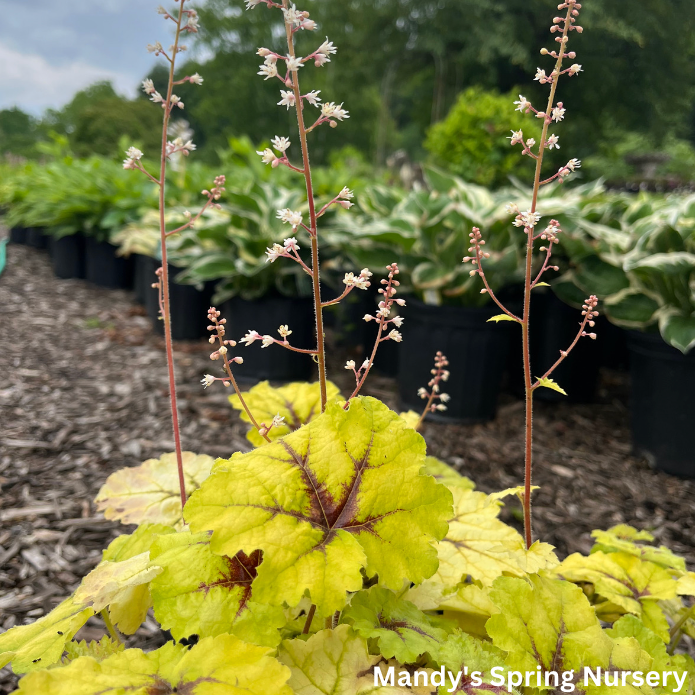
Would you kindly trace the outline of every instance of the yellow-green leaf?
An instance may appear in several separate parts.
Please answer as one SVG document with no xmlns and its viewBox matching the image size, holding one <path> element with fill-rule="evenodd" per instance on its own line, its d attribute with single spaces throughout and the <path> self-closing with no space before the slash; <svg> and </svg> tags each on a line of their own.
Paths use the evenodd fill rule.
<svg viewBox="0 0 695 695">
<path fill-rule="evenodd" d="M 425 465 L 420 472 L 424 475 L 430 475 L 435 478 L 438 482 L 443 484 L 450 488 L 457 487 L 471 490 L 475 489 L 475 484 L 468 478 L 462 475 L 452 467 L 436 458 L 432 456 L 426 458 Z"/>
<path fill-rule="evenodd" d="M 556 383 L 553 379 L 547 377 L 545 378 L 538 378 L 538 385 L 558 392 L 566 396 L 568 395 L 565 390 Z"/>
<path fill-rule="evenodd" d="M 228 461 L 219 463 L 214 473 L 190 499 L 184 513 L 194 532 L 212 530 L 211 547 L 214 553 L 231 556 L 260 549 L 265 554 L 253 587 L 256 600 L 263 603 L 297 605 L 307 589 L 321 616 L 328 616 L 345 606 L 346 594 L 362 588 L 362 568 L 369 577 L 378 575 L 379 584 L 398 591 L 405 579 L 418 583 L 435 573 L 438 559 L 433 544 L 447 533 L 446 519 L 451 515 L 451 492 L 428 476 L 419 475 L 425 459 L 425 441 L 396 414 L 374 398 L 362 397 L 353 400 L 346 411 L 338 404 L 329 404 L 325 413 L 297 431 L 246 454 L 236 454 Z"/>
<path fill-rule="evenodd" d="M 501 500 L 509 496 L 515 495 L 523 505 L 525 493 L 525 486 L 518 486 L 513 488 L 508 488 L 504 490 L 490 494 L 489 496 L 490 500 Z M 531 488 L 531 493 L 537 490 L 541 487 L 532 485 Z"/>
<path fill-rule="evenodd" d="M 421 415 L 413 410 L 408 410 L 410 411 L 400 413 L 400 417 L 404 420 L 409 427 L 414 428 L 418 425 Z"/>
<path fill-rule="evenodd" d="M 127 560 L 150 550 L 155 540 L 161 535 L 176 533 L 172 527 L 161 524 L 154 524 L 146 523 L 141 525 L 131 534 L 123 534 L 114 539 L 104 551 L 102 556 L 102 560 L 117 562 Z"/>
<path fill-rule="evenodd" d="M 159 459 L 149 459 L 139 466 L 120 470 L 109 476 L 99 492 L 95 500 L 98 510 L 103 512 L 107 519 L 120 521 L 125 524 L 141 524 L 147 522 L 166 525 L 178 528 L 182 526 L 181 502 L 176 453 L 165 454 Z M 214 461 L 211 457 L 183 451 L 183 462 L 186 491 L 189 496 L 209 475 Z"/>
<path fill-rule="evenodd" d="M 435 656 L 440 645 L 447 637 L 446 631 L 434 625 L 432 619 L 407 600 L 400 599 L 390 590 L 375 586 L 368 590 L 359 592 L 352 597 L 350 604 L 343 612 L 340 621 L 350 625 L 364 639 L 375 639 L 379 647 L 379 653 L 387 659 L 394 658 L 403 663 L 411 663 L 426 652 Z"/>
<path fill-rule="evenodd" d="M 107 658 L 100 662 L 90 657 L 80 657 L 66 666 L 30 674 L 21 680 L 18 695 L 147 695 L 179 693 L 185 695 L 293 695 L 287 683 L 290 671 L 269 655 L 270 649 L 247 644 L 232 635 L 222 635 L 203 639 L 191 649 L 170 642 L 158 650 L 146 653 L 138 649 L 130 649 Z"/>
<path fill-rule="evenodd" d="M 66 664 L 82 656 L 89 656 L 98 661 L 102 661 L 112 655 L 123 651 L 125 647 L 123 643 L 115 641 L 110 637 L 106 635 L 100 640 L 95 640 L 88 642 L 85 640 L 78 642 L 73 641 L 69 642 L 65 645 L 65 655 L 62 660 L 62 664 Z"/>
<path fill-rule="evenodd" d="M 321 414 L 321 400 L 320 383 L 295 382 L 279 387 L 273 387 L 265 380 L 242 394 L 247 406 L 259 424 L 265 422 L 268 427 L 277 414 L 285 418 L 284 425 L 272 428 L 268 435 L 271 440 L 275 440 L 299 428 Z M 234 409 L 239 410 L 242 421 L 252 424 L 236 393 L 228 398 Z M 254 446 L 261 446 L 267 442 L 252 426 L 246 436 Z M 327 396 L 329 403 L 340 397 L 340 392 L 337 386 L 329 381 L 327 385 Z"/>
<path fill-rule="evenodd" d="M 28 625 L 17 626 L 0 635 L 0 669 L 11 662 L 14 673 L 24 673 L 44 668 L 56 663 L 61 659 L 65 646 L 94 613 L 93 609 L 71 597 L 60 604 L 45 616 Z"/>
<path fill-rule="evenodd" d="M 501 321 L 508 321 L 518 323 L 520 322 L 518 320 L 504 313 L 499 315 L 494 316 L 488 319 L 487 322 L 493 322 L 497 323 Z"/>
<path fill-rule="evenodd" d="M 168 629 L 177 640 L 196 634 L 200 637 L 215 636 L 229 632 L 248 642 L 274 648 L 280 643 L 279 630 L 286 622 L 282 608 L 262 605 L 252 601 L 252 582 L 261 559 L 261 551 L 256 551 L 249 556 L 240 553 L 233 557 L 215 555 L 210 549 L 209 534 L 183 532 L 159 537 L 152 549 L 152 561 L 164 569 L 151 585 L 155 616 L 164 629 Z"/>
</svg>

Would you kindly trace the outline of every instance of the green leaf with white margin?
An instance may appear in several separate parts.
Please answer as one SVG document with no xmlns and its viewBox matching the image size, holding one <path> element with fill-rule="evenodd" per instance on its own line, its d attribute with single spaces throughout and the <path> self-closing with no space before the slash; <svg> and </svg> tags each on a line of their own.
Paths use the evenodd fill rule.
<svg viewBox="0 0 695 695">
<path fill-rule="evenodd" d="M 452 467 L 436 458 L 432 456 L 428 456 L 425 461 L 425 464 L 421 470 L 421 474 L 433 476 L 437 482 L 445 485 L 450 488 L 459 487 L 465 489 L 471 490 L 475 489 L 475 483 L 468 478 L 462 475 Z"/>
<path fill-rule="evenodd" d="M 535 672 L 539 665 L 543 672 L 581 671 L 584 667 L 621 668 L 628 670 L 648 670 L 651 659 L 640 647 L 636 640 L 629 638 L 614 641 L 603 631 L 592 607 L 581 588 L 569 582 L 532 575 L 525 579 L 502 577 L 495 581 L 490 596 L 500 611 L 488 620 L 487 629 L 494 645 L 507 652 L 506 664 L 511 670 Z M 635 693 L 635 689 L 609 688 L 614 693 Z M 590 687 L 586 692 L 598 695 L 604 689 Z"/>
<path fill-rule="evenodd" d="M 440 649 L 435 661 L 445 667 L 446 671 L 460 677 L 461 681 L 456 684 L 455 692 L 470 695 L 484 695 L 490 693 L 507 693 L 506 685 L 508 669 L 505 665 L 505 653 L 488 642 L 481 641 L 463 632 L 459 632 L 449 637 Z M 497 667 L 497 674 L 504 679 L 505 685 L 494 685 L 491 670 Z M 437 691 L 440 695 L 450 692 L 454 685 L 449 683 L 449 676 L 446 684 L 439 687 Z M 481 682 L 480 686 L 474 686 L 469 675 L 478 670 Z"/>
<path fill-rule="evenodd" d="M 179 528 L 183 526 L 180 491 L 176 453 L 168 453 L 157 459 L 149 459 L 139 466 L 121 469 L 109 476 L 95 499 L 98 510 L 104 512 L 104 516 L 110 520 L 118 520 L 125 524 L 141 524 L 146 522 L 162 524 Z M 183 462 L 186 492 L 189 496 L 209 476 L 214 460 L 209 456 L 183 452 Z"/>
<path fill-rule="evenodd" d="M 259 425 L 263 423 L 269 426 L 273 418 L 278 414 L 286 419 L 282 426 L 272 428 L 267 436 L 273 441 L 291 432 L 295 431 L 321 414 L 321 398 L 320 383 L 295 382 L 279 387 L 272 387 L 267 380 L 259 383 L 243 394 L 244 400 Z M 251 424 L 251 420 L 244 409 L 238 396 L 234 394 L 228 398 L 234 409 L 240 411 L 240 417 L 245 422 Z M 264 445 L 266 441 L 252 425 L 247 434 L 247 439 L 256 447 Z M 327 396 L 329 403 L 340 397 L 340 392 L 337 386 L 329 381 L 327 385 Z"/>
<path fill-rule="evenodd" d="M 272 657 L 270 649 L 247 644 L 233 636 L 227 634 L 203 639 L 191 649 L 169 642 L 158 650 L 146 653 L 138 649 L 129 649 L 99 662 L 89 657 L 82 657 L 65 666 L 31 674 L 21 680 L 16 695 L 123 695 L 127 693 L 139 694 L 224 695 L 294 695 L 287 683 L 289 670 Z"/>
<path fill-rule="evenodd" d="M 596 593 L 623 611 L 639 616 L 648 627 L 666 641 L 668 641 L 668 625 L 657 603 L 658 600 L 668 600 L 676 597 L 676 581 L 667 570 L 655 564 L 641 560 L 633 555 L 622 553 L 614 553 L 606 554 L 599 551 L 586 557 L 577 553 L 567 557 L 555 571 L 557 575 L 574 582 L 587 582 L 593 584 Z"/>
<path fill-rule="evenodd" d="M 445 539 L 438 545 L 439 567 L 432 579 L 452 588 L 469 576 L 487 586 L 502 574 L 521 576 L 526 572 L 519 562 L 526 552 L 523 538 L 516 530 L 499 520 L 500 502 L 483 493 L 462 488 L 452 488 L 454 499 L 454 515 L 449 521 L 449 530 Z"/>
<path fill-rule="evenodd" d="M 425 460 L 425 441 L 396 414 L 374 398 L 362 397 L 352 400 L 347 411 L 338 404 L 329 404 L 325 413 L 292 434 L 246 454 L 237 453 L 228 461 L 218 460 L 213 474 L 188 501 L 184 515 L 194 531 L 213 530 L 211 547 L 214 553 L 231 556 L 260 549 L 265 554 L 253 587 L 256 600 L 263 603 L 297 605 L 307 589 L 321 616 L 326 617 L 345 606 L 347 592 L 359 591 L 363 583 L 362 568 L 369 578 L 378 575 L 379 584 L 398 591 L 405 578 L 417 584 L 437 571 L 437 555 L 433 543 L 445 536 L 451 509 L 451 492 L 428 476 L 419 475 Z"/>
<path fill-rule="evenodd" d="M 387 659 L 395 658 L 402 663 L 412 663 L 420 656 L 427 652 L 435 656 L 440 645 L 447 637 L 446 631 L 434 626 L 431 619 L 410 602 L 399 598 L 391 591 L 375 585 L 352 596 L 350 604 L 342 613 L 341 622 L 348 624 L 363 638 L 377 640 L 380 654 Z"/>
<path fill-rule="evenodd" d="M 665 546 L 656 547 L 649 545 L 641 545 L 641 540 L 650 543 L 654 541 L 654 536 L 645 530 L 640 531 L 626 524 L 619 524 L 605 531 L 596 529 L 591 535 L 597 541 L 591 550 L 591 554 L 601 550 L 605 553 L 621 552 L 630 554 L 668 569 L 681 573 L 686 572 L 686 564 L 684 558 L 674 554 L 670 549 Z"/>
<path fill-rule="evenodd" d="M 366 640 L 361 637 L 348 625 L 339 625 L 335 630 L 321 630 L 307 640 L 284 640 L 279 650 L 278 659 L 292 670 L 289 684 L 296 695 L 404 695 L 412 690 L 374 684 L 373 668 L 381 661 L 381 657 L 369 654 Z M 380 666 L 386 676 L 387 666 Z"/>
<path fill-rule="evenodd" d="M 683 353 L 686 354 L 695 347 L 695 315 L 683 316 L 685 315 L 669 312 L 664 312 L 660 317 L 659 322 L 659 326 L 662 338 L 669 344 Z"/>
<path fill-rule="evenodd" d="M 131 635 L 135 633 L 143 622 L 152 603 L 149 584 L 134 585 L 124 590 L 117 599 L 110 602 L 108 610 L 111 621 L 122 632 L 127 635 Z M 113 540 L 105 550 L 102 557 L 104 561 L 121 562 L 132 558 L 142 553 L 148 552 L 157 538 L 162 535 L 176 533 L 172 527 L 160 524 L 153 524 L 145 523 L 137 528 L 132 534 L 124 534 Z"/>
<path fill-rule="evenodd" d="M 498 323 L 501 321 L 506 321 L 518 323 L 520 322 L 518 320 L 508 315 L 503 313 L 503 314 L 496 315 L 488 319 L 487 322 L 493 322 Z"/>
<path fill-rule="evenodd" d="M 50 666 L 61 659 L 65 646 L 94 613 L 94 609 L 76 601 L 71 596 L 60 604 L 45 616 L 28 625 L 16 626 L 0 635 L 0 669 L 11 662 L 14 673 L 25 673 Z"/>
<path fill-rule="evenodd" d="M 279 630 L 286 622 L 282 608 L 262 605 L 252 601 L 252 583 L 262 555 L 259 550 L 248 556 L 241 552 L 232 558 L 215 554 L 210 550 L 209 534 L 183 532 L 160 537 L 152 547 L 152 561 L 164 569 L 151 585 L 155 617 L 164 629 L 168 629 L 177 640 L 196 634 L 201 638 L 230 632 L 245 641 L 263 646 L 276 647 L 280 641 Z"/>
<path fill-rule="evenodd" d="M 562 388 L 552 379 L 547 377 L 545 378 L 538 378 L 538 385 L 558 392 L 566 396 L 568 395 L 566 391 Z"/>
<path fill-rule="evenodd" d="M 659 303 L 653 298 L 638 290 L 632 289 L 626 289 L 606 299 L 604 303 L 605 311 L 613 323 L 624 328 L 644 328 L 657 320 L 655 315 L 659 307 Z"/>
</svg>

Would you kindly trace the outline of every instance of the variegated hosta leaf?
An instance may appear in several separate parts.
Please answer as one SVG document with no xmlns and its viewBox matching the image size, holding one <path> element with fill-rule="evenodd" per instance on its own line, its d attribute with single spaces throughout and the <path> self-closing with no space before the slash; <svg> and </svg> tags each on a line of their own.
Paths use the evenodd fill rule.
<svg viewBox="0 0 695 695">
<path fill-rule="evenodd" d="M 398 591 L 405 579 L 417 583 L 434 574 L 438 564 L 433 542 L 446 535 L 446 519 L 451 515 L 451 493 L 429 477 L 418 474 L 424 462 L 424 439 L 384 405 L 372 397 L 353 399 L 347 412 L 338 404 L 329 404 L 326 412 L 299 430 L 246 454 L 236 454 L 228 461 L 218 461 L 213 474 L 189 500 L 184 515 L 194 531 L 214 530 L 211 542 L 213 552 L 228 556 L 260 549 L 265 555 L 254 584 L 254 596 L 260 603 L 297 605 L 307 589 L 321 616 L 330 616 L 345 605 L 347 592 L 359 591 L 363 583 L 362 568 L 371 577 L 378 574 L 380 584 Z"/>
<path fill-rule="evenodd" d="M 149 459 L 139 466 L 121 469 L 109 476 L 99 492 L 95 500 L 98 510 L 103 512 L 107 519 L 120 521 L 125 524 L 141 524 L 146 522 L 169 525 L 178 528 L 182 526 L 181 502 L 176 453 L 165 454 L 159 459 Z M 203 481 L 209 476 L 214 460 L 209 456 L 183 452 L 183 463 L 187 495 L 198 489 Z"/>
<path fill-rule="evenodd" d="M 170 642 L 158 650 L 146 653 L 138 649 L 129 649 L 99 662 L 89 657 L 82 657 L 65 666 L 31 674 L 21 680 L 17 695 L 123 695 L 130 693 L 141 695 L 166 695 L 174 693 L 187 695 L 292 695 L 292 691 L 286 684 L 290 671 L 269 655 L 270 649 L 247 644 L 232 635 L 221 635 L 204 639 L 190 649 Z"/>
<path fill-rule="evenodd" d="M 450 636 L 440 648 L 436 661 L 445 667 L 446 671 L 459 678 L 455 690 L 451 690 L 455 684 L 448 683 L 438 689 L 438 693 L 442 695 L 450 692 L 465 693 L 469 695 L 486 695 L 490 693 L 506 694 L 507 669 L 505 665 L 505 653 L 488 642 L 484 642 L 462 632 Z M 490 670 L 496 667 L 500 670 L 496 671 L 505 681 L 505 685 L 493 684 L 493 677 Z M 475 671 L 479 671 L 479 677 L 482 682 L 479 686 L 473 685 L 470 675 Z M 495 683 L 499 683 L 499 679 L 495 679 Z"/>
<path fill-rule="evenodd" d="M 83 656 L 87 656 L 91 657 L 97 661 L 102 661 L 112 655 L 124 651 L 124 644 L 116 641 L 106 635 L 100 640 L 95 640 L 88 642 L 85 640 L 68 642 L 65 646 L 65 655 L 62 660 L 62 664 L 67 664 L 76 659 Z"/>
<path fill-rule="evenodd" d="M 133 585 L 124 589 L 118 596 L 110 602 L 108 608 L 111 621 L 122 632 L 127 635 L 134 634 L 143 622 L 152 603 L 149 583 L 142 583 Z M 140 526 L 131 534 L 124 534 L 112 541 L 103 554 L 103 561 L 118 562 L 129 560 L 137 555 L 149 552 L 155 540 L 161 535 L 175 533 L 174 528 L 164 525 L 147 523 Z"/>
<path fill-rule="evenodd" d="M 373 666 L 382 661 L 381 657 L 369 655 L 366 641 L 361 637 L 348 625 L 340 625 L 334 630 L 322 630 L 305 641 L 300 639 L 285 640 L 280 647 L 278 658 L 284 664 L 290 667 L 292 674 L 289 681 L 295 695 L 403 695 L 414 692 L 407 688 L 374 685 Z M 382 663 L 384 675 L 386 675 L 387 665 Z"/>
<path fill-rule="evenodd" d="M 457 487 L 471 490 L 475 489 L 475 483 L 468 478 L 462 475 L 452 467 L 436 458 L 432 456 L 426 457 L 425 465 L 420 473 L 433 476 L 438 482 L 443 484 L 450 488 Z"/>
<path fill-rule="evenodd" d="M 341 621 L 350 625 L 363 638 L 376 640 L 379 646 L 379 653 L 387 659 L 394 658 L 403 663 L 411 663 L 426 652 L 436 656 L 439 645 L 446 639 L 446 631 L 433 625 L 433 620 L 408 601 L 399 598 L 390 590 L 376 586 L 367 590 L 359 592 L 352 597 L 350 605 L 343 612 Z"/>
<path fill-rule="evenodd" d="M 637 556 L 639 558 L 678 572 L 686 572 L 686 566 L 684 558 L 676 555 L 665 546 L 656 547 L 642 544 L 641 542 L 651 543 L 655 539 L 648 531 L 640 531 L 626 524 L 620 524 L 605 531 L 601 530 L 594 530 L 591 535 L 597 541 L 590 552 L 602 551 L 606 553 L 621 552 Z"/>
<path fill-rule="evenodd" d="M 45 616 L 28 625 L 17 626 L 0 635 L 0 669 L 11 662 L 14 673 L 25 673 L 45 668 L 56 663 L 61 659 L 65 646 L 94 613 L 94 609 L 76 601 L 73 596 L 60 604 Z"/>
<path fill-rule="evenodd" d="M 651 659 L 635 639 L 627 637 L 613 640 L 602 629 L 592 607 L 580 587 L 569 582 L 532 575 L 525 579 L 502 577 L 496 580 L 490 593 L 492 599 L 500 611 L 488 620 L 487 629 L 494 645 L 507 652 L 506 664 L 511 670 L 535 672 L 539 665 L 542 672 L 582 671 L 584 667 L 648 672 Z M 624 695 L 640 692 L 629 686 L 606 689 L 590 686 L 585 692 L 594 694 L 612 692 Z"/>
<path fill-rule="evenodd" d="M 279 630 L 286 622 L 282 608 L 253 603 L 251 585 L 261 558 L 260 550 L 248 556 L 240 553 L 232 558 L 215 554 L 210 550 L 209 533 L 183 532 L 160 537 L 152 548 L 152 561 L 164 570 L 151 584 L 155 616 L 164 629 L 169 629 L 176 640 L 196 634 L 200 637 L 216 636 L 227 632 L 252 643 L 275 648 L 280 641 Z"/>
<path fill-rule="evenodd" d="M 285 418 L 284 426 L 271 428 L 268 436 L 272 441 L 299 428 L 321 414 L 321 400 L 320 383 L 294 382 L 281 387 L 272 387 L 267 380 L 256 385 L 247 392 L 243 393 L 244 401 L 258 423 L 265 423 L 269 426 L 274 417 L 278 415 Z M 238 396 L 234 394 L 228 398 L 234 409 L 238 410 L 243 421 L 251 424 L 251 420 L 242 405 Z M 250 442 L 255 446 L 261 446 L 267 442 L 253 426 L 246 435 Z M 330 402 L 341 396 L 337 386 L 329 381 L 327 385 L 327 397 Z"/>
<path fill-rule="evenodd" d="M 570 555 L 556 570 L 557 575 L 574 582 L 585 582 L 593 584 L 596 593 L 618 608 L 618 613 L 627 612 L 640 616 L 649 628 L 668 641 L 668 625 L 656 602 L 660 599 L 672 599 L 676 597 L 676 581 L 667 570 L 654 564 L 625 553 L 613 553 L 607 554 L 599 551 L 587 557 L 577 554 Z M 597 611 L 602 607 L 598 604 Z"/>
<path fill-rule="evenodd" d="M 454 496 L 454 515 L 449 522 L 449 530 L 445 539 L 438 545 L 439 568 L 433 579 L 453 588 L 468 576 L 488 586 L 503 573 L 521 576 L 527 571 L 535 571 L 557 563 L 550 546 L 540 544 L 527 551 L 522 538 L 516 530 L 499 520 L 500 502 L 483 493 L 457 487 L 452 489 Z"/>
</svg>

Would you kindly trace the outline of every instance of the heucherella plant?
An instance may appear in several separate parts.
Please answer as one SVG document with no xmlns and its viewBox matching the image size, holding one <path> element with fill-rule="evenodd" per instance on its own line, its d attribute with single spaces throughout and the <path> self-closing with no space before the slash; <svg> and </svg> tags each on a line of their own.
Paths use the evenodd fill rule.
<svg viewBox="0 0 695 695">
<path fill-rule="evenodd" d="M 565 350 L 561 350 L 557 361 L 541 376 L 533 376 L 530 358 L 530 321 L 531 295 L 534 288 L 548 285 L 542 280 L 546 272 L 560 270 L 551 261 L 554 245 L 558 243 L 562 230 L 558 221 L 553 219 L 545 226 L 539 224 L 542 218 L 538 210 L 539 193 L 541 186 L 557 181 L 562 182 L 581 166 L 581 162 L 574 158 L 548 178 L 542 179 L 545 149 L 560 148 L 558 135 L 549 132 L 551 124 L 564 121 L 567 110 L 562 102 L 555 102 L 561 76 L 573 77 L 582 72 L 582 65 L 575 63 L 565 68 L 566 60 L 574 60 L 577 53 L 568 50 L 570 32 L 582 33 L 583 28 L 576 23 L 581 7 L 577 0 L 567 0 L 558 5 L 558 10 L 564 11 L 564 16 L 556 16 L 550 29 L 552 34 L 560 34 L 554 39 L 559 45 L 557 50 L 541 49 L 541 55 L 550 57 L 556 61 L 550 74 L 538 67 L 534 80 L 543 85 L 549 85 L 550 92 L 545 110 L 539 110 L 521 94 L 515 103 L 516 110 L 524 114 L 532 114 L 542 122 L 542 131 L 539 144 L 532 138 L 525 139 L 522 130 L 512 132 L 510 139 L 512 146 L 521 145 L 521 155 L 533 158 L 536 163 L 531 204 L 527 210 L 520 210 L 516 204 L 510 204 L 509 212 L 515 215 L 513 225 L 524 230 L 526 237 L 526 253 L 523 311 L 519 317 L 501 303 L 488 283 L 483 266 L 490 254 L 484 250 L 485 241 L 479 229 L 475 226 L 470 234 L 471 245 L 468 250 L 473 255 L 464 257 L 463 262 L 473 264 L 470 276 L 479 276 L 483 282 L 482 294 L 488 294 L 504 313 L 494 317 L 490 321 L 511 321 L 521 325 L 526 410 L 524 492 L 521 498 L 524 512 L 525 542 L 530 549 L 533 541 L 531 512 L 533 423 L 533 393 L 539 388 L 549 388 L 565 394 L 564 390 L 550 377 L 555 370 L 566 358 L 582 337 L 596 338 L 596 334 L 590 330 L 595 326 L 597 298 L 593 295 L 586 299 L 582 307 L 582 319 L 575 339 Z M 539 268 L 534 268 L 535 243 L 540 240 L 545 244 L 538 249 L 544 254 Z"/>
<path fill-rule="evenodd" d="M 233 375 L 235 341 L 227 336 L 226 321 L 213 306 L 208 312 L 214 361 L 222 367 L 224 376 L 205 375 L 205 388 L 219 381 L 235 388 L 231 401 L 249 426 L 252 449 L 215 460 L 201 453 L 173 452 L 110 475 L 95 500 L 105 517 L 137 528 L 114 539 L 74 593 L 41 619 L 0 634 L 0 663 L 23 675 L 17 693 L 28 695 L 419 695 L 577 692 L 596 695 L 656 695 L 692 692 L 693 659 L 675 651 L 684 636 L 695 637 L 695 574 L 670 550 L 652 545 L 653 536 L 625 525 L 594 533 L 596 544 L 589 556 L 574 554 L 560 563 L 550 545 L 537 541 L 528 547 L 522 535 L 498 517 L 507 496 L 529 497 L 524 487 L 487 494 L 447 464 L 429 455 L 418 429 L 428 412 L 445 408 L 448 359 L 437 352 L 430 382 L 420 391 L 425 411 L 398 415 L 377 399 L 359 395 L 380 342 L 398 339 L 397 265 L 391 264 L 377 311 L 364 317 L 380 325 L 371 358 L 358 368 L 348 361 L 356 386 L 347 399 L 325 376 L 325 361 L 316 383 L 273 387 L 265 382 L 242 394 Z M 292 43 L 297 31 L 317 28 L 306 12 L 268 0 L 247 0 L 249 9 L 261 4 L 282 10 L 290 47 L 286 57 L 268 51 L 262 72 L 271 79 L 286 61 L 284 106 L 312 105 L 318 96 L 302 97 L 295 74 L 306 61 L 296 57 Z M 168 642 L 151 652 L 128 646 L 149 613 L 167 633 Z M 280 210 L 283 219 L 310 234 L 314 265 L 306 267 L 318 284 L 317 213 L 306 227 L 294 211 Z M 105 634 L 100 640 L 80 641 L 79 630 L 97 613 L 103 618 Z M 250 333 L 244 343 L 290 346 L 291 329 L 282 325 L 278 338 Z M 268 252 L 303 263 L 294 238 Z M 195 14 L 185 13 L 182 0 L 177 14 L 159 11 L 182 26 L 197 27 Z M 369 283 L 369 273 L 346 274 L 344 294 Z M 308 57 L 320 66 L 330 60 L 329 42 Z M 329 122 L 343 107 L 323 107 L 317 122 Z M 283 166 L 287 148 L 263 156 Z M 316 290 L 317 324 L 324 304 Z M 301 172 L 309 182 L 307 156 Z M 318 360 L 319 348 L 308 352 Z"/>
</svg>

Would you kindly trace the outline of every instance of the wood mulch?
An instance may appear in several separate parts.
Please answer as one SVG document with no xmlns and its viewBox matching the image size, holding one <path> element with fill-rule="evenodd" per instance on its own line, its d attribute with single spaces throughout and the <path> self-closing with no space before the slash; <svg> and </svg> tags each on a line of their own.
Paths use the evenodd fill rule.
<svg viewBox="0 0 695 695">
<path fill-rule="evenodd" d="M 30 622 L 47 612 L 76 588 L 81 578 L 98 563 L 103 548 L 118 534 L 133 530 L 105 520 L 96 513 L 93 498 L 109 473 L 173 450 L 163 340 L 152 333 L 148 320 L 130 293 L 93 287 L 82 281 L 55 279 L 45 252 L 11 244 L 6 268 L 0 281 L 0 630 Z M 625 374 L 605 373 L 598 402 L 592 405 L 538 404 L 535 421 L 535 484 L 542 486 L 535 496 L 535 535 L 556 546 L 560 556 L 591 548 L 590 530 L 625 522 L 651 531 L 659 541 L 685 556 L 691 568 L 695 567 L 695 483 L 650 470 L 646 462 L 631 455 L 627 405 L 628 385 Z M 426 423 L 423 433 L 433 454 L 457 466 L 486 492 L 519 485 L 523 476 L 522 403 L 505 394 L 495 422 L 468 426 Z M 227 392 L 221 388 L 201 389 L 200 378 L 209 370 L 209 346 L 203 341 L 176 345 L 183 445 L 185 449 L 225 457 L 238 450 L 247 450 L 246 427 L 227 403 Z M 150 618 L 130 642 L 149 648 L 162 642 L 161 632 Z M 394 381 L 375 376 L 368 391 L 396 407 Z M 347 391 L 349 374 L 339 366 L 348 356 L 338 349 L 331 373 Z M 78 636 L 90 639 L 104 634 L 101 621 L 93 618 Z M 6 668 L 0 671 L 0 693 L 10 693 L 17 682 Z M 503 518 L 519 527 L 519 506 L 511 502 L 503 510 Z"/>
</svg>

